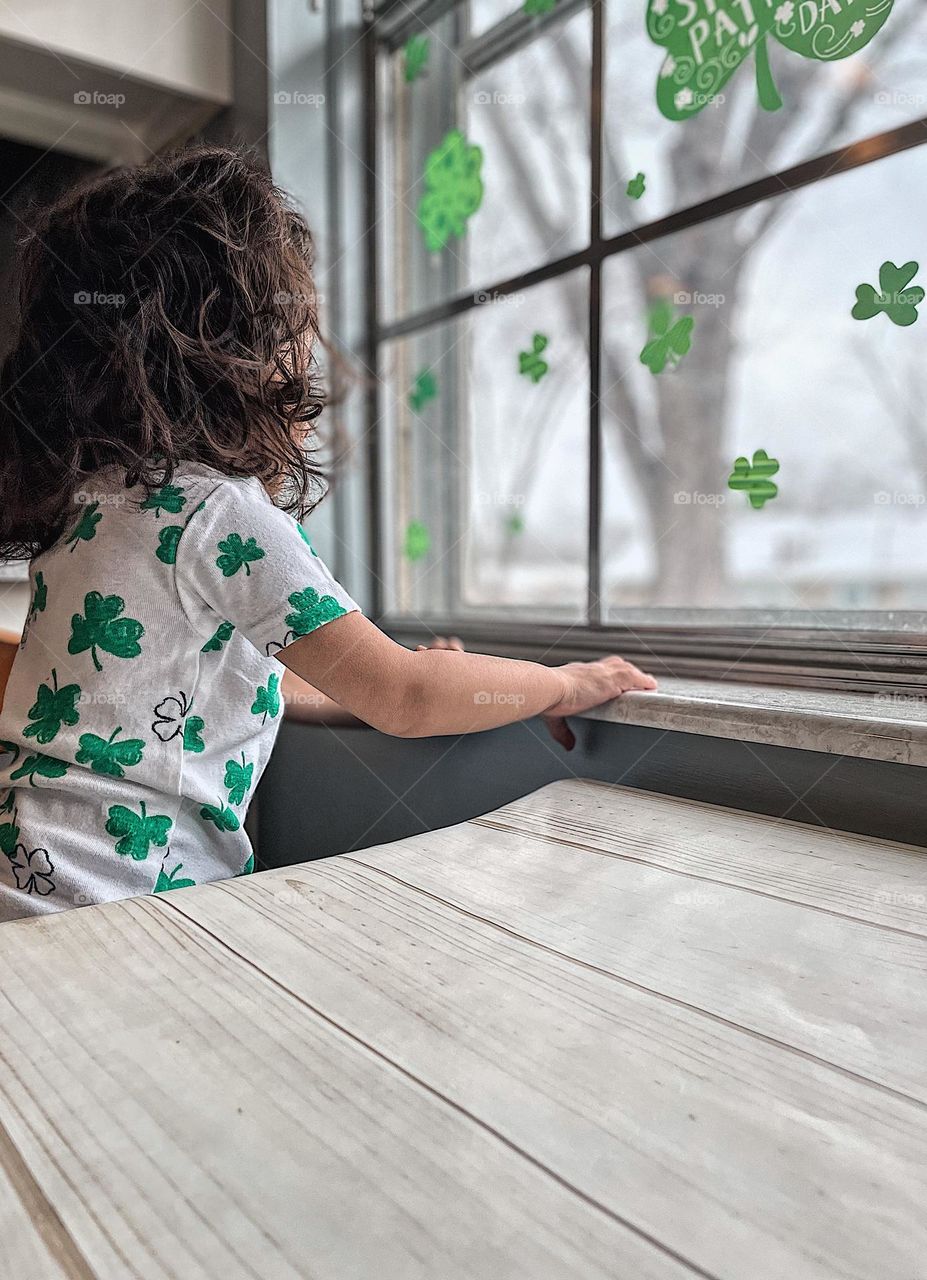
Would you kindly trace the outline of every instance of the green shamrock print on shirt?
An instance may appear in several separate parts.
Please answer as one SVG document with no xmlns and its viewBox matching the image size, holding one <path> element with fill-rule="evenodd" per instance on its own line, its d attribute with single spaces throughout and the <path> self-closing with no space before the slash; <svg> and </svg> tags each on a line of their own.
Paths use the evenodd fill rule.
<svg viewBox="0 0 927 1280">
<path fill-rule="evenodd" d="M 240 829 L 240 820 L 233 810 L 225 805 L 220 797 L 217 805 L 204 805 L 200 810 L 201 818 L 212 823 L 219 831 L 228 832 L 234 832 Z"/>
<path fill-rule="evenodd" d="M 254 562 L 265 557 L 265 552 L 251 536 L 244 542 L 238 533 L 231 533 L 217 544 L 220 552 L 216 562 L 224 577 L 234 576 L 240 568 L 244 567 L 246 575 L 250 576 L 249 562 Z"/>
<path fill-rule="evenodd" d="M 230 638 L 235 629 L 234 624 L 224 620 L 219 626 L 213 635 L 201 648 L 201 653 L 215 652 L 219 652 Z"/>
<path fill-rule="evenodd" d="M 147 858 L 150 846 L 162 847 L 166 845 L 173 821 L 165 815 L 148 815 L 145 802 L 141 800 L 139 814 L 122 805 L 115 805 L 109 808 L 105 829 L 108 834 L 116 838 L 115 851 L 122 856 L 129 856 L 138 862 Z"/>
<path fill-rule="evenodd" d="M 181 488 L 177 486 L 168 484 L 148 495 L 141 505 L 141 510 L 152 510 L 159 519 L 163 511 L 173 514 L 179 514 L 186 502 L 186 498 Z"/>
<path fill-rule="evenodd" d="M 20 830 L 16 822 L 15 811 L 11 821 L 0 824 L 0 851 L 7 856 L 11 858 L 19 838 Z"/>
<path fill-rule="evenodd" d="M 879 275 L 880 293 L 869 283 L 860 284 L 856 290 L 856 302 L 851 311 L 852 317 L 858 320 L 868 320 L 883 312 L 895 325 L 906 327 L 914 323 L 918 318 L 917 308 L 926 295 L 924 289 L 919 286 L 907 287 L 919 269 L 919 264 L 912 260 L 899 267 L 887 260 L 881 266 Z"/>
<path fill-rule="evenodd" d="M 329 595 L 322 596 L 312 587 L 307 586 L 303 590 L 289 594 L 288 601 L 295 611 L 286 615 L 285 621 L 296 637 L 306 635 L 326 623 L 344 615 L 346 611 L 335 598 Z"/>
<path fill-rule="evenodd" d="M 154 720 L 151 727 L 153 732 L 164 744 L 182 734 L 183 750 L 199 754 L 206 748 L 201 735 L 205 725 L 204 720 L 199 716 L 190 714 L 192 704 L 182 690 L 176 695 L 170 695 L 161 700 L 154 710 Z"/>
<path fill-rule="evenodd" d="M 40 847 L 28 852 L 23 844 L 17 844 L 10 856 L 11 863 L 17 887 L 22 892 L 46 896 L 56 889 L 52 878 L 54 867 L 46 850 Z"/>
<path fill-rule="evenodd" d="M 11 781 L 28 778 L 31 786 L 35 786 L 35 776 L 55 779 L 66 775 L 70 763 L 41 753 L 35 753 L 26 757 L 23 762 L 10 776 Z"/>
<path fill-rule="evenodd" d="M 255 699 L 251 707 L 252 714 L 262 715 L 262 726 L 269 715 L 272 718 L 276 717 L 280 707 L 279 682 L 280 676 L 276 673 L 271 673 L 268 677 L 267 687 L 259 686 L 256 692 Z"/>
<path fill-rule="evenodd" d="M 246 795 L 251 786 L 254 764 L 247 762 L 243 752 L 240 763 L 233 760 L 227 760 L 225 769 L 224 786 L 229 790 L 228 798 L 229 804 L 239 806 L 243 803 Z"/>
<path fill-rule="evenodd" d="M 47 588 L 42 571 L 37 571 L 35 575 L 35 584 L 26 621 L 27 624 L 31 622 L 39 612 L 43 612 L 47 605 Z"/>
<path fill-rule="evenodd" d="M 455 129 L 447 133 L 440 145 L 431 152 L 426 161 L 424 175 L 426 190 L 418 205 L 417 214 L 429 253 L 441 250 L 452 237 L 464 236 L 468 219 L 478 210 L 483 198 L 483 185 L 480 174 L 483 154 L 479 146 L 469 144 L 461 131 Z"/>
<path fill-rule="evenodd" d="M 93 502 L 85 508 L 66 543 L 70 547 L 70 551 L 73 552 L 79 541 L 91 541 L 96 535 L 96 527 L 102 518 L 102 513 L 98 512 L 99 502 Z"/>
<path fill-rule="evenodd" d="M 255 863 L 253 851 L 247 859 L 240 872 L 237 873 L 237 876 L 243 876 L 253 874 Z"/>
<path fill-rule="evenodd" d="M 76 703 L 81 694 L 81 688 L 76 684 L 69 684 L 58 689 L 57 672 L 53 667 L 51 674 L 51 688 L 46 682 L 39 685 L 34 703 L 28 713 L 29 724 L 22 730 L 25 737 L 34 737 L 39 743 L 46 744 L 52 741 L 63 725 L 77 725 L 79 717 Z"/>
<path fill-rule="evenodd" d="M 182 869 L 183 864 L 178 862 L 169 874 L 165 874 L 164 866 L 161 867 L 153 892 L 160 893 L 179 888 L 196 886 L 195 880 L 187 878 L 178 878 L 178 874 Z"/>
<path fill-rule="evenodd" d="M 176 563 L 177 552 L 180 540 L 184 530 L 184 526 L 166 526 L 159 531 L 159 544 L 155 552 L 157 558 L 166 565 L 172 565 Z"/>
<path fill-rule="evenodd" d="M 68 643 L 68 652 L 73 655 L 89 650 L 96 670 L 102 672 L 97 650 L 125 659 L 137 658 L 141 652 L 139 641 L 144 634 L 144 626 L 135 619 L 120 617 L 125 607 L 124 599 L 116 595 L 105 596 L 95 591 L 84 595 L 84 615 L 74 614 L 71 621 L 72 633 Z"/>
<path fill-rule="evenodd" d="M 77 763 L 88 764 L 94 772 L 117 778 L 124 777 L 124 766 L 129 767 L 139 764 L 142 760 L 144 745 L 144 741 L 139 739 L 127 739 L 117 743 L 116 739 L 122 731 L 119 726 L 108 739 L 104 739 L 93 733 L 82 734 L 79 739 L 79 748 L 75 757 Z"/>
</svg>

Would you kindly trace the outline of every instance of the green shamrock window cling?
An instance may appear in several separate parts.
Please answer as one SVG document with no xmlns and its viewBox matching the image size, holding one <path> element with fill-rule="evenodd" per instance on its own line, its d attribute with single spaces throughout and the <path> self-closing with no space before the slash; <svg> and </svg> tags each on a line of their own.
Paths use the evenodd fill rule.
<svg viewBox="0 0 927 1280">
<path fill-rule="evenodd" d="M 66 542 L 72 553 L 80 541 L 91 541 L 96 535 L 96 527 L 102 518 L 102 514 L 98 509 L 100 503 L 96 501 L 86 506 Z"/>
<path fill-rule="evenodd" d="M 187 501 L 182 489 L 178 486 L 168 484 L 149 494 L 141 504 L 141 510 L 152 510 L 159 519 L 163 511 L 178 515 Z"/>
<path fill-rule="evenodd" d="M 869 283 L 860 284 L 856 290 L 856 302 L 851 311 L 852 318 L 859 320 L 868 320 L 883 312 L 893 324 L 900 326 L 911 326 L 918 318 L 917 308 L 926 295 L 924 289 L 919 286 L 907 287 L 919 270 L 919 264 L 912 260 L 898 267 L 889 260 L 882 264 L 879 274 L 880 293 Z"/>
<path fill-rule="evenodd" d="M 845 58 L 861 50 L 881 28 L 891 13 L 894 0 L 770 0 L 758 5 L 749 0 L 650 0 L 647 11 L 647 31 L 652 41 L 666 49 L 666 56 L 658 77 L 656 93 L 658 109 L 669 119 L 679 121 L 695 115 L 713 100 L 744 60 L 754 53 L 758 99 L 764 110 L 777 110 L 783 104 L 771 73 L 766 39 L 769 35 L 793 53 L 821 62 Z"/>
<path fill-rule="evenodd" d="M 728 487 L 733 490 L 745 492 L 753 509 L 762 509 L 765 503 L 775 498 L 778 493 L 778 488 L 769 477 L 779 472 L 779 461 L 769 456 L 764 449 L 754 451 L 752 462 L 743 456 L 736 458 L 728 482 Z"/>
<path fill-rule="evenodd" d="M 640 362 L 649 368 L 654 375 L 662 373 L 666 367 L 675 368 L 690 349 L 695 320 L 687 314 L 676 318 L 673 303 L 668 299 L 661 299 L 651 307 L 648 318 L 648 339 L 640 354 Z"/>
<path fill-rule="evenodd" d="M 421 413 L 425 406 L 438 397 L 438 382 L 436 376 L 431 370 L 423 369 L 416 375 L 413 388 L 409 393 L 408 402 L 411 409 L 417 413 Z"/>
<path fill-rule="evenodd" d="M 28 852 L 23 844 L 18 844 L 9 856 L 17 888 L 25 893 L 46 896 L 56 890 L 53 878 L 54 867 L 46 850 L 40 847 Z"/>
<path fill-rule="evenodd" d="M 280 708 L 279 682 L 280 678 L 277 673 L 269 673 L 267 686 L 258 686 L 253 704 L 250 709 L 252 714 L 262 716 L 262 726 L 266 721 L 268 716 L 272 719 L 278 715 Z"/>
<path fill-rule="evenodd" d="M 631 199 L 638 200 L 642 197 L 645 191 L 645 176 L 643 172 L 639 172 L 627 183 L 626 194 Z"/>
<path fill-rule="evenodd" d="M 83 733 L 79 739 L 79 749 L 74 757 L 78 764 L 88 764 L 92 771 L 112 777 L 120 778 L 124 776 L 124 767 L 131 767 L 141 763 L 145 742 L 140 739 L 130 739 L 116 740 L 122 732 L 121 727 L 117 727 L 107 740 L 92 733 Z"/>
<path fill-rule="evenodd" d="M 71 763 L 41 753 L 37 753 L 26 756 L 22 763 L 10 776 L 11 782 L 28 777 L 30 786 L 35 787 L 35 776 L 53 779 L 65 776 Z"/>
<path fill-rule="evenodd" d="M 549 370 L 549 365 L 542 358 L 542 354 L 550 343 L 546 335 L 537 332 L 532 336 L 531 349 L 527 351 L 519 352 L 518 357 L 519 374 L 528 377 L 536 386 Z"/>
<path fill-rule="evenodd" d="M 428 37 L 422 34 L 417 34 L 410 37 L 406 42 L 403 48 L 404 70 L 404 78 L 407 83 L 412 83 L 426 71 L 430 49 L 430 45 Z"/>
<path fill-rule="evenodd" d="M 164 864 L 162 863 L 153 892 L 160 893 L 175 889 L 195 886 L 195 880 L 178 876 L 184 865 L 179 861 L 169 874 L 165 873 Z"/>
<path fill-rule="evenodd" d="M 243 541 L 240 534 L 233 532 L 217 544 L 220 554 L 215 562 L 226 578 L 233 576 L 243 567 L 247 576 L 251 573 L 250 564 L 264 558 L 265 552 L 252 536 Z"/>
<path fill-rule="evenodd" d="M 77 702 L 81 695 L 81 688 L 76 684 L 68 684 L 59 689 L 57 671 L 54 667 L 51 672 L 51 686 L 43 682 L 38 687 L 35 701 L 28 713 L 29 724 L 22 729 L 24 737 L 33 737 L 42 745 L 50 743 L 60 730 L 62 724 L 73 726 L 79 722 Z"/>
<path fill-rule="evenodd" d="M 147 858 L 151 846 L 165 847 L 172 824 L 172 819 L 165 815 L 148 815 L 145 802 L 141 800 L 139 813 L 122 805 L 114 805 L 109 808 L 105 830 L 111 836 L 116 838 L 115 852 L 122 856 L 128 856 L 137 862 Z"/>
<path fill-rule="evenodd" d="M 444 248 L 452 237 L 460 238 L 465 234 L 467 221 L 479 209 L 483 196 L 483 184 L 480 175 L 483 157 L 481 147 L 469 144 L 461 131 L 453 129 L 427 157 L 424 173 L 426 191 L 419 202 L 417 214 L 428 252 L 436 252 Z"/>
<path fill-rule="evenodd" d="M 525 521 L 521 514 L 516 512 L 508 517 L 505 522 L 505 528 L 507 533 L 513 536 L 517 536 L 523 533 L 525 528 Z"/>
<path fill-rule="evenodd" d="M 524 0 L 523 11 L 527 16 L 532 17 L 541 16 L 553 10 L 556 6 L 558 0 Z"/>
<path fill-rule="evenodd" d="M 431 538 L 427 527 L 422 521 L 412 520 L 407 524 L 403 553 L 408 561 L 415 562 L 427 556 L 431 546 Z"/>
<path fill-rule="evenodd" d="M 73 614 L 71 621 L 72 633 L 68 643 L 68 652 L 74 656 L 89 650 L 95 668 L 99 673 L 103 669 L 98 656 L 98 650 L 123 659 L 133 659 L 141 654 L 140 638 L 144 635 L 144 626 L 135 619 L 120 617 L 125 607 L 125 601 L 117 595 L 103 596 L 100 592 L 95 591 L 85 594 L 83 614 Z"/>
</svg>

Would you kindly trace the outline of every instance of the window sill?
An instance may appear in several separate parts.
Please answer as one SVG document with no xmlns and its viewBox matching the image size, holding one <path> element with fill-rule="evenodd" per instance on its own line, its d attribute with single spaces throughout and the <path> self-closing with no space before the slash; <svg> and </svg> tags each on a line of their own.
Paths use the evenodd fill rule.
<svg viewBox="0 0 927 1280">
<path fill-rule="evenodd" d="M 590 719 L 618 723 L 922 766 L 927 766 L 927 698 L 898 694 L 859 694 L 663 677 L 656 693 L 631 693 L 584 714 Z"/>
</svg>

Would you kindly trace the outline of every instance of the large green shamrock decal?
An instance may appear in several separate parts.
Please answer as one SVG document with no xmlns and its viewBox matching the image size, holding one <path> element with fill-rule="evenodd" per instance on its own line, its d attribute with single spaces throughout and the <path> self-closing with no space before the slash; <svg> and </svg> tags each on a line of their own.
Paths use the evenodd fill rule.
<svg viewBox="0 0 927 1280">
<path fill-rule="evenodd" d="M 406 558 L 413 562 L 422 559 L 428 554 L 431 544 L 431 538 L 427 527 L 422 521 L 412 520 L 407 526 L 403 551 Z"/>
<path fill-rule="evenodd" d="M 459 238 L 465 234 L 467 221 L 479 208 L 483 197 L 483 186 L 480 174 L 483 156 L 480 147 L 468 143 L 462 132 L 453 129 L 427 157 L 424 173 L 426 191 L 419 202 L 417 216 L 424 233 L 426 247 L 431 252 L 442 250 L 452 236 Z"/>
<path fill-rule="evenodd" d="M 534 333 L 532 340 L 532 345 L 530 351 L 518 352 L 519 373 L 527 377 L 536 385 L 548 373 L 549 365 L 540 357 L 550 342 L 548 337 L 541 333 Z"/>
<path fill-rule="evenodd" d="M 230 533 L 226 538 L 218 543 L 219 555 L 216 562 L 224 577 L 232 577 L 241 567 L 250 576 L 249 562 L 253 562 L 264 558 L 265 552 L 251 536 L 244 542 L 238 533 Z"/>
<path fill-rule="evenodd" d="M 108 739 L 104 739 L 93 733 L 83 733 L 79 739 L 79 748 L 75 757 L 77 763 L 90 765 L 92 771 L 109 776 L 120 778 L 124 776 L 124 766 L 129 767 L 137 765 L 142 761 L 144 741 L 140 739 L 126 739 L 122 741 L 115 741 L 123 730 L 118 726 Z"/>
<path fill-rule="evenodd" d="M 224 804 L 220 797 L 217 805 L 204 805 L 200 810 L 200 815 L 203 819 L 212 823 L 219 831 L 232 832 L 237 831 L 240 827 L 240 820 L 233 810 Z"/>
<path fill-rule="evenodd" d="M 778 472 L 780 464 L 776 459 L 769 457 L 765 450 L 754 451 L 752 463 L 745 457 L 738 457 L 733 464 L 733 468 L 728 480 L 728 487 L 733 490 L 745 492 L 752 507 L 761 510 L 765 502 L 777 497 L 778 487 L 768 478 Z"/>
<path fill-rule="evenodd" d="M 329 595 L 320 596 L 314 588 L 308 586 L 301 591 L 291 593 L 287 598 L 294 611 L 286 615 L 285 620 L 296 637 L 308 634 L 324 624 L 344 615 L 346 611 L 335 598 Z"/>
<path fill-rule="evenodd" d="M 766 36 L 771 35 L 789 50 L 813 60 L 828 61 L 845 58 L 865 46 L 887 20 L 894 0 L 784 0 L 752 5 L 751 0 L 650 0 L 647 12 L 647 31 L 652 41 L 668 50 L 657 83 L 657 104 L 663 115 L 672 120 L 684 120 L 700 112 L 716 95 L 750 53 L 754 51 L 758 100 L 765 110 L 776 110 L 783 105 L 770 70 Z"/>
<path fill-rule="evenodd" d="M 438 394 L 438 383 L 436 375 L 428 369 L 423 369 L 416 375 L 413 387 L 409 394 L 408 401 L 410 406 L 414 412 L 420 413 L 428 403 L 436 398 Z"/>
<path fill-rule="evenodd" d="M 277 673 L 271 673 L 268 677 L 267 687 L 259 686 L 256 692 L 254 701 L 251 707 L 252 714 L 262 715 L 262 724 L 266 722 L 268 715 L 272 718 L 276 717 L 280 708 L 279 681 L 280 677 Z"/>
<path fill-rule="evenodd" d="M 672 303 L 667 299 L 661 299 L 652 306 L 649 315 L 649 337 L 640 355 L 640 361 L 649 368 L 654 375 L 660 374 L 668 365 L 673 369 L 690 349 L 694 318 L 688 315 L 676 318 Z"/>
<path fill-rule="evenodd" d="M 879 276 L 881 292 L 877 293 L 874 287 L 869 283 L 860 284 L 856 290 L 856 302 L 850 315 L 857 320 L 867 320 L 883 312 L 895 325 L 909 326 L 918 319 L 917 307 L 925 297 L 925 290 L 921 286 L 907 287 L 919 269 L 919 264 L 914 260 L 898 266 L 887 260 L 881 266 Z"/>
<path fill-rule="evenodd" d="M 212 652 L 219 652 L 230 638 L 235 629 L 234 624 L 228 621 L 223 621 L 218 627 L 213 635 L 201 648 L 201 652 L 205 653 Z"/>
<path fill-rule="evenodd" d="M 180 487 L 168 484 L 149 494 L 141 504 L 141 510 L 152 510 L 159 519 L 163 511 L 173 514 L 179 514 L 186 502 L 186 498 L 183 491 Z"/>
<path fill-rule="evenodd" d="M 35 786 L 35 776 L 54 779 L 65 776 L 69 767 L 69 762 L 60 760 L 42 753 L 36 753 L 26 757 L 18 768 L 10 774 L 10 781 L 28 778 L 31 786 Z"/>
<path fill-rule="evenodd" d="M 41 847 L 28 852 L 23 844 L 18 844 L 9 856 L 17 887 L 28 894 L 36 893 L 44 897 L 56 889 L 52 878 L 54 867 L 46 850 Z"/>
<path fill-rule="evenodd" d="M 195 880 L 187 878 L 178 878 L 183 865 L 179 861 L 169 874 L 165 874 L 163 863 L 159 872 L 153 892 L 159 893 L 179 888 L 196 886 Z"/>
<path fill-rule="evenodd" d="M 163 563 L 169 565 L 175 564 L 180 540 L 186 526 L 166 526 L 159 531 L 158 539 L 159 544 L 155 552 L 157 558 Z"/>
<path fill-rule="evenodd" d="M 141 652 L 139 641 L 144 634 L 144 627 L 138 620 L 120 617 L 125 607 L 125 601 L 117 595 L 103 596 L 100 592 L 94 591 L 84 595 L 84 615 L 74 614 L 71 620 L 72 633 L 68 643 L 68 652 L 73 655 L 89 650 L 97 672 L 103 671 L 98 658 L 97 650 L 125 659 L 136 658 Z"/>
<path fill-rule="evenodd" d="M 44 682 L 38 686 L 35 702 L 29 710 L 28 715 L 30 722 L 23 730 L 24 737 L 33 737 L 43 745 L 51 742 L 63 724 L 74 725 L 78 723 L 79 715 L 76 704 L 82 689 L 76 684 L 69 684 L 58 689 L 57 672 L 53 667 L 51 674 L 51 687 Z"/>
<path fill-rule="evenodd" d="M 90 541 L 96 536 L 96 526 L 102 518 L 102 513 L 98 512 L 99 502 L 93 502 L 86 507 L 66 542 L 72 553 L 76 547 L 79 541 Z"/>
<path fill-rule="evenodd" d="M 426 70 L 429 54 L 429 38 L 422 34 L 417 34 L 410 37 L 406 42 L 403 49 L 404 61 L 404 76 L 407 83 L 412 83 Z"/>
<path fill-rule="evenodd" d="M 243 752 L 240 763 L 231 759 L 226 762 L 224 785 L 229 791 L 228 799 L 229 804 L 240 806 L 251 786 L 254 764 L 247 762 Z"/>
<path fill-rule="evenodd" d="M 165 815 L 148 815 L 145 802 L 141 800 L 139 814 L 122 805 L 115 805 L 109 808 L 105 829 L 109 835 L 116 837 L 115 851 L 122 856 L 129 856 L 139 862 L 147 857 L 151 845 L 165 847 L 173 821 Z"/>
</svg>

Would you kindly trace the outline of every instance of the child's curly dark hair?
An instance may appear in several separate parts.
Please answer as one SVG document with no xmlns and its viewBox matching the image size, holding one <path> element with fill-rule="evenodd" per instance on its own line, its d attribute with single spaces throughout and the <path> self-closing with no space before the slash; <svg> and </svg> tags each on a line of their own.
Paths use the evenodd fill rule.
<svg viewBox="0 0 927 1280">
<path fill-rule="evenodd" d="M 182 461 L 200 461 L 229 476 L 259 477 L 287 509 L 303 516 L 320 493 L 321 473 L 306 445 L 307 427 L 324 407 L 315 348 L 319 337 L 310 234 L 305 222 L 257 161 L 242 153 L 220 147 L 196 147 L 135 167 L 115 170 L 70 193 L 38 216 L 22 247 L 19 337 L 0 368 L 0 557 L 25 559 L 45 549 L 58 538 L 74 491 L 96 470 L 112 464 L 125 469 L 127 484 L 158 488 Z"/>
</svg>

